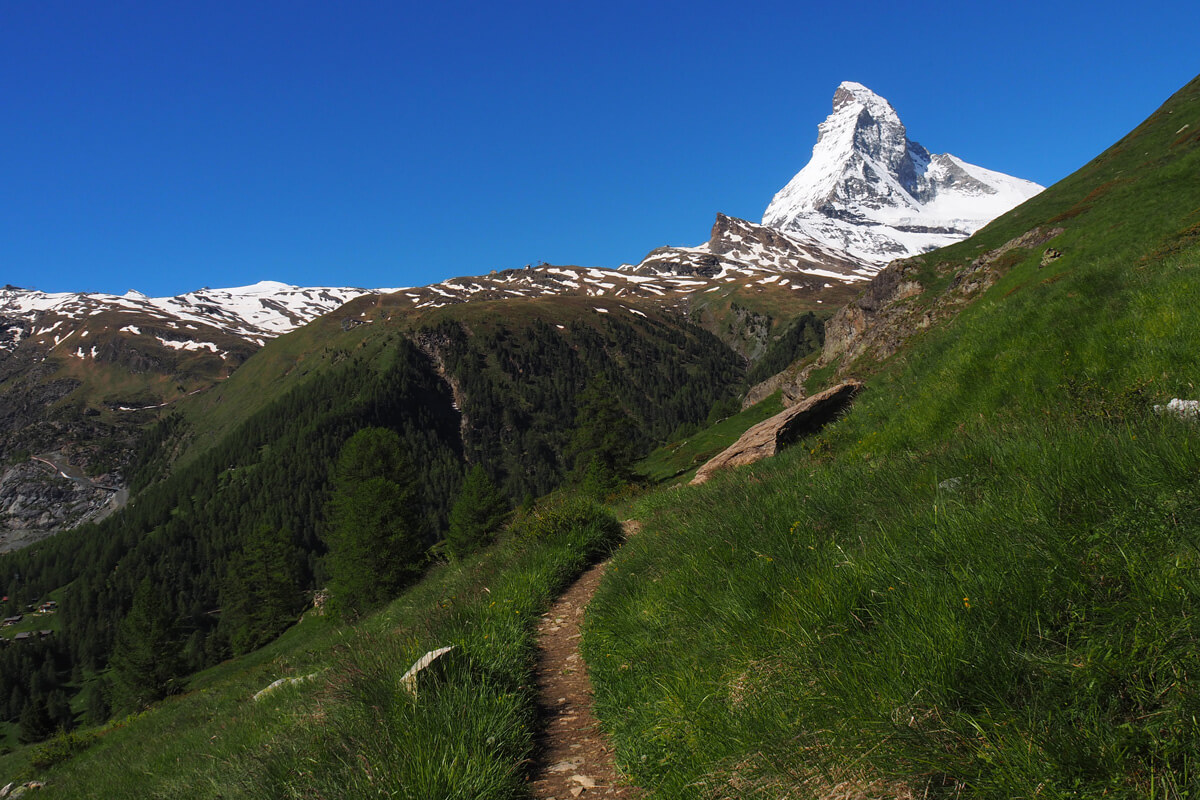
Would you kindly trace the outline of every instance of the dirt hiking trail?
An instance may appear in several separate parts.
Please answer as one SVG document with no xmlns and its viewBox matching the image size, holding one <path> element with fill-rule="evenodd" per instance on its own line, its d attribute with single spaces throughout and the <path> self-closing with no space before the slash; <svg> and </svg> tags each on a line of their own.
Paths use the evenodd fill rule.
<svg viewBox="0 0 1200 800">
<path fill-rule="evenodd" d="M 641 790 L 624 784 L 615 766 L 611 749 L 592 712 L 592 689 L 586 665 L 579 651 L 584 613 L 600 582 L 609 562 L 605 561 L 590 568 L 572 584 L 543 617 L 538 630 L 539 657 L 537 671 L 540 710 L 545 724 L 531 780 L 532 796 L 538 800 L 570 800 L 574 798 L 612 798 L 633 800 L 645 796 Z M 627 537 L 641 528 L 635 520 L 622 523 Z"/>
</svg>

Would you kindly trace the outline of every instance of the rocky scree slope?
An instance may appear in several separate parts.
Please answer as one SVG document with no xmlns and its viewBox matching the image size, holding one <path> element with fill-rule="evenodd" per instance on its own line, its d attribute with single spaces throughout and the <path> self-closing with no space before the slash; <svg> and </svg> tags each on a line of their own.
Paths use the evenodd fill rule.
<svg viewBox="0 0 1200 800">
<path fill-rule="evenodd" d="M 124 488 L 124 470 L 142 427 L 164 406 L 227 377 L 268 340 L 292 330 L 354 298 L 377 290 L 325 287 L 304 288 L 268 281 L 232 289 L 204 289 L 174 297 L 154 298 L 132 291 L 120 296 L 96 293 L 48 293 L 9 286 L 0 289 L 0 471 L 0 544 L 30 541 L 96 515 Z M 96 480 L 76 480 L 30 460 L 31 456 L 52 454 L 63 464 Z"/>
</svg>

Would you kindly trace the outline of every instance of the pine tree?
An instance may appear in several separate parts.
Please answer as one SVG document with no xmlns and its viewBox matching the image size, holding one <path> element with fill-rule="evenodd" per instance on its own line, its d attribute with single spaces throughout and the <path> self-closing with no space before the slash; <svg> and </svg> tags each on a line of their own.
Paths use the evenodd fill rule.
<svg viewBox="0 0 1200 800">
<path fill-rule="evenodd" d="M 45 698 L 38 698 L 27 701 L 19 717 L 19 741 L 26 744 L 41 741 L 54 732 L 54 726 L 47 709 Z"/>
<path fill-rule="evenodd" d="M 272 640 L 296 619 L 301 603 L 299 560 L 289 531 L 260 525 L 248 539 L 240 555 L 229 568 L 221 593 L 221 627 L 236 655 L 246 653 Z M 198 649 L 199 641 L 192 648 Z"/>
<path fill-rule="evenodd" d="M 476 465 L 468 472 L 458 496 L 450 512 L 446 546 L 451 557 L 460 558 L 476 550 L 490 542 L 496 532 L 503 523 L 509 509 L 507 500 L 491 480 L 481 465 Z"/>
<path fill-rule="evenodd" d="M 419 530 L 413 472 L 404 457 L 399 436 L 392 431 L 379 428 L 366 428 L 353 435 L 342 448 L 335 470 L 325 538 L 329 549 L 330 592 L 335 607 L 351 615 L 362 614 L 395 597 L 401 588 L 419 573 L 425 549 Z"/>
<path fill-rule="evenodd" d="M 621 407 L 610 384 L 604 378 L 596 378 L 578 398 L 578 410 L 575 420 L 575 428 L 567 451 L 573 459 L 576 478 L 582 478 L 598 462 L 597 469 L 623 478 L 639 452 L 639 443 L 643 438 L 637 425 Z"/>
<path fill-rule="evenodd" d="M 180 637 L 176 623 L 162 594 L 156 590 L 149 578 L 144 578 L 135 593 L 132 608 L 119 625 L 111 661 L 114 694 L 119 705 L 127 710 L 139 710 L 181 689 L 178 679 L 183 673 Z"/>
<path fill-rule="evenodd" d="M 102 678 L 98 678 L 86 686 L 84 691 L 86 695 L 85 702 L 85 712 L 87 721 L 92 724 L 97 725 L 106 721 L 111 714 L 111 708 L 108 698 L 107 682 Z"/>
<path fill-rule="evenodd" d="M 57 730 L 69 730 L 75 726 L 74 713 L 65 692 L 61 689 L 55 689 L 49 696 L 47 700 L 47 713 L 53 728 Z"/>
</svg>

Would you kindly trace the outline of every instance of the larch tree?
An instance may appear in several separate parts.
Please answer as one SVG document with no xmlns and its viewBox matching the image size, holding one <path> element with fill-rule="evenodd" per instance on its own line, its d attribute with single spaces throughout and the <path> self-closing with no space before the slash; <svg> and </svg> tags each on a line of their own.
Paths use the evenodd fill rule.
<svg viewBox="0 0 1200 800">
<path fill-rule="evenodd" d="M 414 474 L 404 455 L 400 437 L 393 431 L 381 428 L 367 428 L 357 432 L 342 447 L 333 475 L 333 489 L 329 500 L 325 538 L 329 551 L 327 559 L 331 598 L 336 608 L 351 616 L 360 615 L 387 602 L 420 573 L 426 547 L 420 532 Z"/>
<path fill-rule="evenodd" d="M 449 528 L 446 538 L 446 548 L 452 558 L 460 558 L 489 543 L 505 520 L 509 507 L 507 500 L 491 480 L 482 466 L 477 464 L 467 474 L 449 516 Z"/>
</svg>

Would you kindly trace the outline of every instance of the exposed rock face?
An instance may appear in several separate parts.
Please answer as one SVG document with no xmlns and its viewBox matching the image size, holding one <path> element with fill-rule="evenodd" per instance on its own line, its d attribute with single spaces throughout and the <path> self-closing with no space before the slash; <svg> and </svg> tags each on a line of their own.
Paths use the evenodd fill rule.
<svg viewBox="0 0 1200 800">
<path fill-rule="evenodd" d="M 908 137 L 906 129 L 892 105 L 863 85 L 846 81 L 835 90 L 832 114 L 819 126 L 819 137 L 810 162 L 776 195 L 764 214 L 763 224 L 830 246 L 878 268 L 894 258 L 915 255 L 959 241 L 1043 189 L 1037 184 L 972 165 L 948 154 L 932 154 Z"/>
<path fill-rule="evenodd" d="M 718 336 L 723 342 L 751 362 L 766 351 L 772 321 L 764 314 L 735 306 L 714 310 L 731 291 L 751 298 L 768 293 L 775 298 L 774 308 L 787 308 L 796 301 L 837 307 L 846 302 L 855 290 L 876 273 L 876 269 L 812 240 L 802 240 L 781 231 L 718 213 L 708 242 L 695 247 L 658 247 L 636 265 L 623 265 L 617 272 L 643 282 L 641 289 L 646 292 L 656 283 L 671 281 L 690 287 L 690 294 L 675 304 L 676 308 Z"/>
<path fill-rule="evenodd" d="M 804 400 L 807 395 L 804 386 L 812 365 L 810 364 L 802 368 L 799 362 L 795 362 L 782 371 L 751 387 L 743 398 L 741 409 L 745 410 L 757 404 L 777 391 L 781 393 L 781 398 L 785 406 L 790 407 Z"/>
<path fill-rule="evenodd" d="M 125 502 L 128 493 L 119 485 L 119 476 L 113 475 L 94 480 L 81 476 L 66 478 L 52 465 L 44 461 L 31 460 L 0 469 L 0 553 L 23 547 L 58 531 L 103 518 Z"/>
<path fill-rule="evenodd" d="M 874 346 L 881 360 L 891 354 L 913 331 L 908 329 L 904 336 L 880 336 L 870 337 L 866 335 L 882 312 L 909 298 L 921 293 L 923 286 L 913 278 L 922 264 L 918 259 L 896 261 L 879 273 L 857 300 L 841 309 L 826 323 L 825 332 L 826 338 L 821 360 L 826 363 L 843 354 L 849 354 L 847 361 L 857 357 L 869 346 Z M 927 319 L 911 320 L 908 328 L 921 328 L 928 324 Z M 885 326 L 875 326 L 878 334 L 885 334 Z"/>
<path fill-rule="evenodd" d="M 450 645 L 427 652 L 412 665 L 400 679 L 400 685 L 414 697 L 418 695 L 419 684 L 430 679 L 433 674 L 445 669 L 449 660 L 446 656 L 456 649 L 454 645 Z"/>
<path fill-rule="evenodd" d="M 980 256 L 956 273 L 945 291 L 921 304 L 906 302 L 925 291 L 917 278 L 925 264 L 923 257 L 895 261 L 873 278 L 859 298 L 841 309 L 826 323 L 824 348 L 818 364 L 827 364 L 841 357 L 838 373 L 845 376 L 855 360 L 867 355 L 881 361 L 895 353 L 912 335 L 938 321 L 954 315 L 958 310 L 996 282 L 1012 264 L 1009 255 L 1012 251 L 1038 247 L 1062 233 L 1062 228 L 1035 228 Z"/>
<path fill-rule="evenodd" d="M 859 381 L 847 381 L 810 397 L 749 429 L 734 444 L 702 466 L 691 482 L 694 486 L 706 482 L 714 472 L 720 469 L 753 463 L 776 454 L 780 449 L 804 435 L 815 432 L 838 416 L 864 387 Z"/>
<path fill-rule="evenodd" d="M 709 241 L 696 247 L 664 247 L 653 250 L 639 264 L 620 267 L 621 272 L 642 276 L 679 276 L 728 281 L 743 279 L 790 283 L 797 288 L 818 291 L 832 283 L 860 282 L 869 279 L 878 268 L 868 267 L 847 254 L 811 239 L 794 236 L 780 230 L 717 213 Z"/>
</svg>

